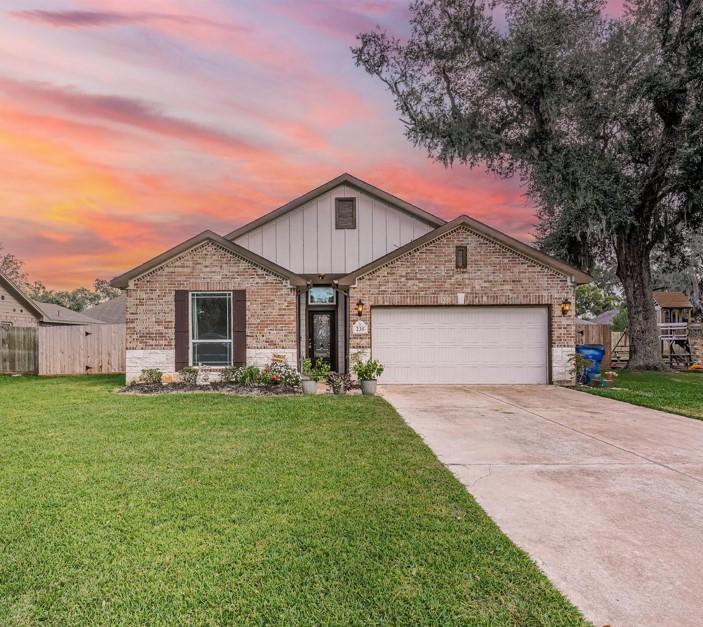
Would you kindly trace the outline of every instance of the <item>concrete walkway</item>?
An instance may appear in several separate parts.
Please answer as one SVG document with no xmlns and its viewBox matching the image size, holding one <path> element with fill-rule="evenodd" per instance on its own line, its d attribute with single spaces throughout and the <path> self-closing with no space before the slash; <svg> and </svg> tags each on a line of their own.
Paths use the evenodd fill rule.
<svg viewBox="0 0 703 627">
<path fill-rule="evenodd" d="M 423 438 L 443 463 L 459 478 L 490 516 L 515 543 L 528 552 L 557 587 L 596 625 L 629 626 L 666 625 L 691 626 L 703 624 L 703 422 L 551 386 L 381 386 L 380 392 Z"/>
</svg>

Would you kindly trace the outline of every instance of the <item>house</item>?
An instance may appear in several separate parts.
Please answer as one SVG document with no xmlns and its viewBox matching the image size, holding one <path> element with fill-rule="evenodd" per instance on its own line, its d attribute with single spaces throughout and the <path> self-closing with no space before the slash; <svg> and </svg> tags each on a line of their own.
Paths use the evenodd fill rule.
<svg viewBox="0 0 703 627">
<path fill-rule="evenodd" d="M 653 294 L 657 316 L 657 324 L 683 323 L 692 319 L 692 312 L 693 306 L 690 300 L 686 294 L 682 292 L 654 291 Z"/>
<path fill-rule="evenodd" d="M 126 294 L 122 294 L 109 300 L 94 306 L 84 311 L 86 315 L 101 322 L 108 324 L 124 324 L 126 321 L 126 310 L 127 298 Z"/>
<path fill-rule="evenodd" d="M 102 322 L 86 315 L 55 304 L 38 302 L 28 297 L 6 277 L 0 274 L 0 326 L 34 327 L 41 326 L 52 326 L 99 324 Z"/>
<path fill-rule="evenodd" d="M 373 356 L 385 364 L 383 383 L 545 383 L 571 380 L 569 361 L 575 347 L 574 286 L 591 281 L 587 274 L 465 215 L 448 222 L 355 177 L 344 174 L 222 237 L 207 230 L 114 279 L 112 284 L 127 292 L 127 379 L 135 379 L 144 368 L 158 368 L 170 375 L 189 365 L 267 364 L 274 355 L 283 355 L 289 363 L 299 365 L 304 357 L 326 359 L 337 371 L 348 371 L 355 358 Z"/>
</svg>

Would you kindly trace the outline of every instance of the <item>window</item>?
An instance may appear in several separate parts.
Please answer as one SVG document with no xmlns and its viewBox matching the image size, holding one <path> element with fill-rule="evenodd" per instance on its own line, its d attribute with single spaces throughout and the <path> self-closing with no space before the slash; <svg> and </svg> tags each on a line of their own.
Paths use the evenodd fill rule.
<svg viewBox="0 0 703 627">
<path fill-rule="evenodd" d="M 191 296 L 191 360 L 193 365 L 228 366 L 232 364 L 232 294 L 227 292 L 193 292 Z"/>
<path fill-rule="evenodd" d="M 334 288 L 330 286 L 317 286 L 309 288 L 308 294 L 308 305 L 332 305 L 336 304 L 336 294 Z"/>
<path fill-rule="evenodd" d="M 0 327 L 9 327 L 13 326 L 13 323 L 10 321 L 0 321 Z"/>
<path fill-rule="evenodd" d="M 456 246 L 456 269 L 467 269 L 467 246 L 463 245 L 459 245 L 461 246 Z"/>
<path fill-rule="evenodd" d="M 335 198 L 335 229 L 356 229 L 356 198 Z"/>
</svg>

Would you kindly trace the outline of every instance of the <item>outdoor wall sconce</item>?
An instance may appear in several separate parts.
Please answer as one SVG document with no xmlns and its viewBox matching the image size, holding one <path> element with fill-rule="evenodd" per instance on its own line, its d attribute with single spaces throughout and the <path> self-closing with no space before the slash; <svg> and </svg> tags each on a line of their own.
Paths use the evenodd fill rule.
<svg viewBox="0 0 703 627">
<path fill-rule="evenodd" d="M 562 316 L 567 316 L 571 310 L 572 303 L 571 302 L 568 298 L 565 298 L 561 303 L 560 305 Z"/>
<path fill-rule="evenodd" d="M 364 304 L 363 300 L 359 299 L 356 304 L 356 311 L 359 318 L 363 315 Z"/>
</svg>

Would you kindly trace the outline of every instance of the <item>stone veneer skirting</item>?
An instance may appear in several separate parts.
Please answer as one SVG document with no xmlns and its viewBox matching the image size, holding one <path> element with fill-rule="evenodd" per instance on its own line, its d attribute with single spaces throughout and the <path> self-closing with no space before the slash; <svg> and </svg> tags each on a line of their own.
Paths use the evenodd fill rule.
<svg viewBox="0 0 703 627">
<path fill-rule="evenodd" d="M 138 379 L 143 369 L 157 369 L 161 370 L 166 380 L 177 379 L 175 368 L 175 350 L 126 350 L 126 383 Z M 297 352 L 295 348 L 289 349 L 247 349 L 247 364 L 259 367 L 265 367 L 271 363 L 274 355 L 283 355 L 287 364 L 297 368 Z"/>
</svg>

